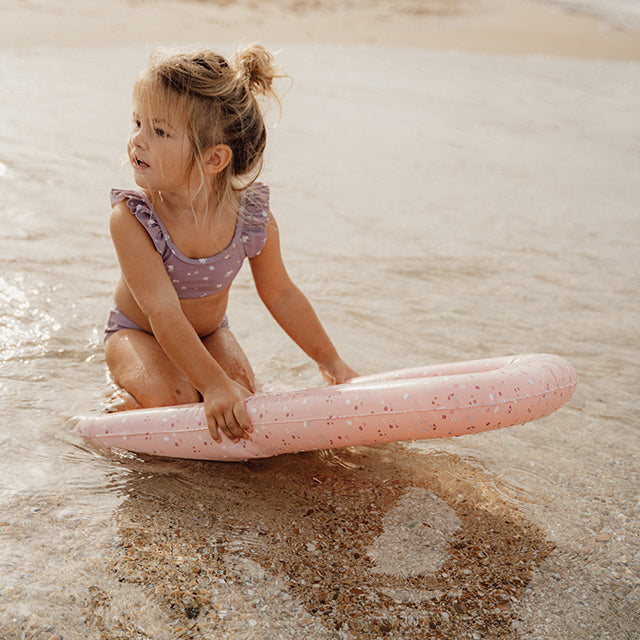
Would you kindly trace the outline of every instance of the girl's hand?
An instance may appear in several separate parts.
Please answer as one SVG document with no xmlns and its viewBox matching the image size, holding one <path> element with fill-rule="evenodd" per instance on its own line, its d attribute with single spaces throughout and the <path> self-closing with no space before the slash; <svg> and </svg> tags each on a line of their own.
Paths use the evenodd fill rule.
<svg viewBox="0 0 640 640">
<path fill-rule="evenodd" d="M 355 371 L 340 359 L 339 359 L 325 366 L 319 365 L 320 371 L 325 380 L 331 384 L 341 384 L 353 378 L 358 376 L 358 373 Z"/>
<path fill-rule="evenodd" d="M 247 414 L 244 399 L 250 396 L 250 392 L 241 385 L 227 378 L 226 382 L 217 384 L 209 390 L 203 393 L 205 412 L 210 433 L 215 441 L 221 442 L 221 432 L 235 443 L 241 439 L 247 439 L 253 430 Z"/>
</svg>

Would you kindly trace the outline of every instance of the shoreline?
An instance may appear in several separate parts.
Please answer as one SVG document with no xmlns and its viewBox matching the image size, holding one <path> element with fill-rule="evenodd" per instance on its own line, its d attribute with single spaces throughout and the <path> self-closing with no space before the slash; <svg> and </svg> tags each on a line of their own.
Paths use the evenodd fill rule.
<svg viewBox="0 0 640 640">
<path fill-rule="evenodd" d="M 112 0 L 108 3 L 83 2 L 79 0 L 50 0 L 45 3 L 9 2 L 0 12 L 0 48 L 7 49 L 47 46 L 76 47 L 136 44 L 190 44 L 237 43 L 259 40 L 266 43 L 357 44 L 518 55 L 547 55 L 576 58 L 620 60 L 640 60 L 640 29 L 619 27 L 601 18 L 533 0 L 424 0 L 418 3 L 413 0 L 382 0 L 372 3 L 365 0 L 306 2 L 302 0 L 266 0 L 257 12 L 251 0 L 229 2 L 182 0 Z"/>
</svg>

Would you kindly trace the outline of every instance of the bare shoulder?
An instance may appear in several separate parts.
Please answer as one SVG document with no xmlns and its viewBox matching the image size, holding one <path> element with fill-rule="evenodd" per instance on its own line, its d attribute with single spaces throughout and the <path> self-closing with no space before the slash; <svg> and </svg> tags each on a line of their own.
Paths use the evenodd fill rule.
<svg viewBox="0 0 640 640">
<path fill-rule="evenodd" d="M 266 243 L 275 240 L 279 242 L 279 228 L 275 218 L 272 211 L 269 211 L 268 217 L 265 224 L 266 234 Z"/>
<path fill-rule="evenodd" d="M 111 235 L 114 241 L 119 237 L 132 235 L 137 236 L 139 232 L 145 233 L 143 228 L 137 219 L 131 212 L 125 200 L 113 205 L 109 221 L 109 226 Z"/>
<path fill-rule="evenodd" d="M 149 235 L 143 226 L 129 208 L 125 201 L 114 204 L 109 221 L 109 228 L 112 241 L 120 259 L 121 265 L 124 269 L 123 261 L 124 257 L 129 255 L 140 260 L 144 256 L 155 261 L 157 252 Z"/>
<path fill-rule="evenodd" d="M 274 215 L 272 211 L 270 209 L 266 225 L 268 231 L 273 231 L 277 233 L 278 231 L 278 226 Z"/>
<path fill-rule="evenodd" d="M 262 250 L 253 258 L 249 261 L 257 260 L 259 263 L 261 257 L 264 262 L 264 258 L 270 256 L 274 253 L 279 254 L 280 252 L 280 246 L 279 227 L 273 214 L 270 210 L 266 225 L 266 239 Z"/>
<path fill-rule="evenodd" d="M 110 217 L 110 224 L 123 222 L 125 223 L 130 221 L 135 220 L 135 216 L 133 216 L 126 202 L 123 200 L 113 204 Z"/>
<path fill-rule="evenodd" d="M 262 251 L 256 256 L 250 260 L 251 269 L 256 287 L 263 301 L 268 305 L 271 300 L 278 297 L 282 291 L 289 289 L 292 284 L 287 272 L 282 256 L 278 226 L 271 213 L 267 225 L 267 237 Z"/>
</svg>

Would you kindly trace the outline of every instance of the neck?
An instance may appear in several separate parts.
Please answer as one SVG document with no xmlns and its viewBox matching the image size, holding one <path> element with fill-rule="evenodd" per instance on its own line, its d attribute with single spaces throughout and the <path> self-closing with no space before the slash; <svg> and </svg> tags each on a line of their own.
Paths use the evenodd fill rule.
<svg viewBox="0 0 640 640">
<path fill-rule="evenodd" d="M 149 194 L 155 208 L 165 214 L 174 217 L 182 217 L 189 216 L 199 223 L 203 222 L 218 213 L 218 198 L 216 193 L 206 193 L 204 189 L 197 193 L 190 192 L 160 191 Z"/>
</svg>

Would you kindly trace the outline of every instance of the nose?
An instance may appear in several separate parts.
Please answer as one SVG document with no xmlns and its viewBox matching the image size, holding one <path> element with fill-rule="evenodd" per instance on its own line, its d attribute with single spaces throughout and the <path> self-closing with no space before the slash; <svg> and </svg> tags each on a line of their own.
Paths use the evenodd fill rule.
<svg viewBox="0 0 640 640">
<path fill-rule="evenodd" d="M 146 141 L 146 137 L 143 124 L 138 124 L 134 123 L 131 130 L 129 138 L 131 144 L 137 147 L 144 148 Z"/>
<path fill-rule="evenodd" d="M 132 130 L 129 137 L 131 144 L 135 146 L 140 147 L 144 146 L 144 137 L 142 131 L 143 130 L 139 127 Z"/>
</svg>

